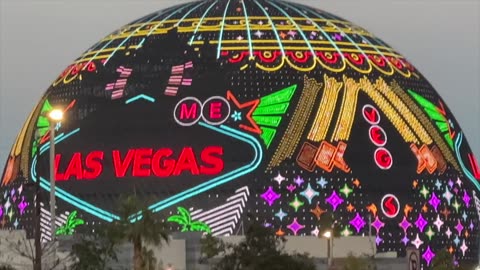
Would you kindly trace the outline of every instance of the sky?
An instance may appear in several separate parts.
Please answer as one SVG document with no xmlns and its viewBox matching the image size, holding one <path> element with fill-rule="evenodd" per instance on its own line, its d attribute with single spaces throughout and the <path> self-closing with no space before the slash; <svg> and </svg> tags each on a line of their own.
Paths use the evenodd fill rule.
<svg viewBox="0 0 480 270">
<path fill-rule="evenodd" d="M 16 136 L 28 115 L 41 96 L 61 71 L 84 51 L 99 40 L 116 29 L 142 16 L 175 4 L 190 1 L 178 0 L 85 0 L 81 1 L 65 0 L 0 0 L 0 173 Z M 480 0 L 300 0 L 290 0 L 325 10 L 360 25 L 382 39 L 406 57 L 430 82 L 439 93 L 452 111 L 464 132 L 476 156 L 480 156 Z"/>
</svg>

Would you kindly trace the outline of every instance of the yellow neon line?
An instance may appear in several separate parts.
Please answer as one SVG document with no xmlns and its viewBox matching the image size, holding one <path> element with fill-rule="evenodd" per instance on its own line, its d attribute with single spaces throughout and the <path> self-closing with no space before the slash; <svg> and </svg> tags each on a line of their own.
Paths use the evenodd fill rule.
<svg viewBox="0 0 480 270">
<path fill-rule="evenodd" d="M 131 33 L 132 31 L 127 32 L 123 31 L 118 34 L 113 34 L 106 37 L 101 41 L 108 41 L 114 39 L 126 38 L 127 36 L 134 37 L 144 37 L 151 31 L 148 29 L 136 31 L 132 36 Z M 206 25 L 200 26 L 197 32 L 204 32 L 215 31 L 220 30 L 221 24 L 208 26 Z M 226 24 L 224 30 L 227 31 L 244 31 L 247 29 L 242 25 L 230 25 Z M 165 34 L 172 29 L 176 27 L 173 25 L 165 28 L 159 28 L 154 31 L 151 35 Z M 178 26 L 177 28 L 179 33 L 191 33 L 195 31 L 196 27 L 192 26 L 184 27 Z M 260 30 L 271 30 L 272 32 L 272 27 L 267 26 L 263 25 L 259 25 L 251 24 L 251 31 Z M 319 31 L 315 26 L 305 25 L 299 25 L 299 28 L 303 31 Z M 277 31 L 286 31 L 291 30 L 291 25 L 275 25 Z M 359 33 L 348 28 L 341 28 L 340 30 L 347 34 L 357 34 Z M 329 27 L 324 29 L 323 28 L 324 32 L 333 33 L 337 33 L 340 31 L 334 28 Z M 362 36 L 374 37 L 370 33 L 366 33 Z"/>
<path fill-rule="evenodd" d="M 305 24 L 307 21 L 324 22 L 333 22 L 351 26 L 354 28 L 354 26 L 350 21 L 335 20 L 316 18 L 309 18 L 308 20 L 303 17 L 291 17 L 296 21 L 305 21 Z M 264 16 L 249 16 L 248 18 L 251 20 L 264 20 L 268 21 L 268 18 Z M 221 21 L 224 17 L 209 17 L 204 19 L 204 21 Z M 225 20 L 242 20 L 246 19 L 242 16 L 234 16 L 230 17 L 226 17 Z M 143 24 L 141 22 L 136 24 L 127 25 L 122 29 L 134 28 Z M 200 20 L 200 18 L 189 18 L 182 21 L 185 22 L 195 22 Z M 281 16 L 272 16 L 271 19 L 274 20 L 285 20 L 285 17 Z M 173 19 L 167 20 L 163 23 L 174 23 L 178 22 L 178 19 Z M 153 21 L 145 25 L 155 25 L 160 21 Z"/>
<path fill-rule="evenodd" d="M 325 139 L 327 133 L 333 117 L 333 113 L 338 99 L 338 95 L 341 87 L 343 86 L 343 82 L 338 82 L 335 78 L 324 75 L 324 89 L 321 101 L 318 107 L 315 119 L 309 132 L 307 138 L 313 141 L 318 142 Z"/>
</svg>

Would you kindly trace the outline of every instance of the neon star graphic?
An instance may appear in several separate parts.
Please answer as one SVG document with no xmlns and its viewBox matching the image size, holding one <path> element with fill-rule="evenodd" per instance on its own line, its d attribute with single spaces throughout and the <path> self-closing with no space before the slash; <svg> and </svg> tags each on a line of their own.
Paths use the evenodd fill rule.
<svg viewBox="0 0 480 270">
<path fill-rule="evenodd" d="M 463 256 L 465 256 L 465 253 L 468 248 L 468 247 L 465 242 L 465 240 L 464 238 L 462 245 L 461 244 L 460 249 L 462 252 Z"/>
<path fill-rule="evenodd" d="M 253 34 L 259 38 L 260 38 L 265 34 L 259 30 L 258 30 Z"/>
<path fill-rule="evenodd" d="M 416 221 L 415 222 L 416 227 L 421 231 L 419 232 L 423 232 L 426 225 L 427 227 L 428 223 L 423 217 L 420 213 Z"/>
<path fill-rule="evenodd" d="M 471 198 L 465 190 L 464 189 L 464 194 L 462 198 L 464 202 L 467 207 L 470 207 L 470 204 Z"/>
<path fill-rule="evenodd" d="M 465 211 L 463 211 L 462 217 L 464 221 L 465 223 L 468 217 Z"/>
<path fill-rule="evenodd" d="M 451 211 L 445 206 L 443 210 L 440 212 L 445 218 L 445 220 L 447 220 L 449 215 L 451 214 Z"/>
<path fill-rule="evenodd" d="M 355 207 L 350 203 L 349 203 L 346 208 L 348 212 L 353 212 L 355 209 Z"/>
<path fill-rule="evenodd" d="M 455 227 L 456 231 L 457 229 L 458 235 L 461 235 L 462 231 L 463 231 L 464 227 L 461 222 L 459 218 L 458 221 L 458 222 L 456 226 Z"/>
<path fill-rule="evenodd" d="M 416 237 L 413 241 L 410 242 L 414 245 L 415 245 L 415 246 L 418 250 L 420 246 L 424 243 L 420 238 L 418 233 L 417 232 Z"/>
<path fill-rule="evenodd" d="M 422 212 L 424 212 L 424 213 L 428 212 L 428 207 L 426 203 L 425 203 L 422 208 Z"/>
<path fill-rule="evenodd" d="M 414 180 L 412 183 L 412 186 L 414 189 L 417 188 L 418 184 L 418 180 Z"/>
<path fill-rule="evenodd" d="M 294 200 L 289 203 L 290 206 L 295 209 L 295 213 L 296 212 L 299 210 L 297 209 L 301 207 L 305 204 L 303 202 L 298 199 L 297 195 L 296 194 Z"/>
<path fill-rule="evenodd" d="M 326 199 L 325 201 L 331 205 L 334 211 L 336 210 L 338 206 L 344 202 L 344 200 L 333 190 L 331 195 L 327 198 Z"/>
<path fill-rule="evenodd" d="M 427 265 L 428 267 L 435 256 L 435 252 L 434 254 L 430 247 L 431 246 L 428 246 L 424 253 L 422 255 L 423 259 L 427 262 Z"/>
<path fill-rule="evenodd" d="M 320 220 L 321 215 L 326 212 L 326 211 L 320 208 L 318 204 L 317 204 L 315 208 L 311 209 L 310 212 L 318 219 L 316 220 Z"/>
<path fill-rule="evenodd" d="M 457 177 L 456 185 L 457 184 L 460 188 L 462 185 L 462 180 L 461 182 L 460 178 Z"/>
<path fill-rule="evenodd" d="M 26 207 L 27 209 L 28 203 L 29 202 L 25 202 L 24 197 L 25 196 L 22 196 L 22 200 L 21 201 L 18 205 L 19 211 L 22 216 L 25 212 Z"/>
<path fill-rule="evenodd" d="M 317 237 L 318 237 L 319 232 L 320 232 L 317 225 L 316 227 L 315 225 L 315 229 L 311 231 L 311 234 Z"/>
<path fill-rule="evenodd" d="M 406 247 L 409 241 L 410 241 L 408 237 L 405 235 L 404 236 L 401 240 L 402 244 L 403 243 Z"/>
<path fill-rule="evenodd" d="M 237 111 L 234 111 L 231 116 L 231 117 L 235 122 L 243 120 L 242 119 L 241 112 Z"/>
<path fill-rule="evenodd" d="M 429 238 L 430 242 L 432 238 L 435 234 L 431 227 L 429 226 L 426 232 L 425 231 L 426 236 Z"/>
<path fill-rule="evenodd" d="M 280 172 L 279 172 L 276 177 L 273 178 L 279 185 L 280 186 L 282 182 L 286 180 L 286 178 L 281 175 Z"/>
<path fill-rule="evenodd" d="M 435 183 L 435 185 L 437 188 L 437 190 L 440 190 L 442 185 L 440 181 L 439 180 L 438 178 Z"/>
<path fill-rule="evenodd" d="M 11 205 L 10 200 L 10 198 L 8 198 L 6 203 L 4 204 L 5 212 L 9 212 L 8 211 Z"/>
<path fill-rule="evenodd" d="M 353 234 L 352 231 L 351 232 L 348 228 L 348 226 L 345 226 L 343 230 L 341 231 L 341 235 L 345 237 L 347 237 Z"/>
<path fill-rule="evenodd" d="M 276 193 L 273 189 L 272 186 L 269 186 L 267 190 L 260 196 L 267 202 L 269 206 L 272 206 L 275 201 L 281 197 L 281 194 Z"/>
<path fill-rule="evenodd" d="M 296 188 L 296 186 L 292 184 L 290 184 L 285 188 L 291 192 L 293 192 Z"/>
<path fill-rule="evenodd" d="M 246 113 L 245 117 L 249 124 L 250 125 L 240 124 L 239 127 L 241 128 L 248 131 L 253 132 L 251 133 L 261 134 L 261 130 L 254 120 L 253 121 L 252 115 L 255 110 L 258 106 L 260 101 L 258 99 L 250 101 L 244 103 L 240 103 L 236 98 L 231 91 L 227 91 L 227 100 L 232 101 L 239 110 L 249 108 L 248 112 Z"/>
<path fill-rule="evenodd" d="M 343 193 L 346 197 L 347 199 L 349 196 L 349 194 L 353 192 L 353 190 L 347 186 L 346 182 L 342 188 L 341 190 L 340 188 L 340 192 Z"/>
<path fill-rule="evenodd" d="M 381 244 L 381 242 L 384 242 L 382 238 L 378 235 L 377 234 L 375 241 L 377 246 Z"/>
<path fill-rule="evenodd" d="M 405 232 L 407 231 L 410 226 L 411 228 L 411 223 L 409 222 L 408 221 L 406 217 L 407 216 L 404 216 L 402 221 L 398 224 L 403 230 Z"/>
<path fill-rule="evenodd" d="M 280 219 L 280 221 L 283 221 L 283 218 L 287 216 L 287 213 L 286 213 L 281 209 L 274 215 Z"/>
<path fill-rule="evenodd" d="M 442 195 L 442 197 L 446 199 L 448 203 L 449 206 L 451 204 L 451 200 L 453 197 L 453 195 L 448 188 L 449 187 L 445 187 L 445 191 Z"/>
<path fill-rule="evenodd" d="M 317 181 L 317 184 L 319 184 L 321 188 L 325 188 L 328 183 L 325 179 L 324 177 L 321 177 L 319 181 Z"/>
<path fill-rule="evenodd" d="M 441 202 L 440 199 L 436 196 L 435 192 L 432 192 L 432 193 L 431 197 L 429 201 L 430 205 L 434 206 L 435 212 L 437 212 L 438 204 L 439 206 Z"/>
<path fill-rule="evenodd" d="M 442 226 L 445 223 L 440 219 L 440 215 L 437 214 L 437 217 L 434 223 L 433 223 L 437 228 L 437 230 L 439 233 Z"/>
<path fill-rule="evenodd" d="M 299 223 L 298 224 L 297 218 L 294 218 L 294 221 L 289 225 L 286 227 L 289 229 L 295 234 L 293 235 L 297 235 L 298 231 L 299 231 L 304 228 L 305 228 L 305 226 Z"/>
<path fill-rule="evenodd" d="M 379 234 L 381 228 L 384 227 L 385 223 L 384 223 L 380 220 L 378 216 L 377 216 L 374 222 L 371 223 L 371 226 L 375 228 L 378 235 L 378 232 Z"/>
<path fill-rule="evenodd" d="M 360 185 L 360 181 L 357 179 L 356 178 L 353 182 L 354 185 L 358 188 Z"/>
<path fill-rule="evenodd" d="M 281 236 L 285 235 L 285 233 L 282 229 L 281 226 L 275 233 L 276 235 L 281 237 Z"/>
<path fill-rule="evenodd" d="M 354 219 L 350 220 L 350 225 L 352 225 L 357 231 L 358 234 L 362 228 L 366 225 L 366 223 L 362 217 L 361 217 L 359 213 L 356 213 L 356 215 Z"/>
<path fill-rule="evenodd" d="M 456 199 L 455 197 L 454 203 L 452 205 L 455 209 L 457 213 L 458 213 L 460 206 L 460 205 Z"/>
<path fill-rule="evenodd" d="M 300 187 L 304 182 L 304 179 L 299 176 L 297 176 L 294 180 L 295 184 Z"/>
<path fill-rule="evenodd" d="M 297 33 L 296 31 L 290 30 L 287 34 L 293 37 L 296 37 Z"/>
<path fill-rule="evenodd" d="M 8 215 L 10 222 L 12 221 L 13 215 L 14 214 L 12 210 L 12 208 L 10 208 L 10 210 L 7 215 Z"/>
<path fill-rule="evenodd" d="M 420 191 L 420 192 L 424 197 L 426 200 L 429 193 L 430 193 L 429 190 L 424 186 L 426 185 L 423 185 L 421 190 Z"/>
<path fill-rule="evenodd" d="M 450 186 L 451 189 L 453 187 L 454 183 L 451 179 L 448 181 L 448 185 Z"/>
<path fill-rule="evenodd" d="M 303 196 L 308 200 L 309 204 L 311 204 L 311 202 L 314 197 L 319 195 L 319 193 L 313 189 L 312 188 L 310 184 L 309 182 L 308 185 L 306 189 L 299 194 Z"/>
<path fill-rule="evenodd" d="M 452 234 L 452 232 L 449 227 L 447 227 L 447 231 L 445 233 L 447 236 L 449 240 Z"/>
<path fill-rule="evenodd" d="M 458 246 L 460 242 L 460 238 L 459 240 L 458 236 L 455 236 L 455 239 L 452 241 L 454 242 L 456 246 Z"/>
</svg>

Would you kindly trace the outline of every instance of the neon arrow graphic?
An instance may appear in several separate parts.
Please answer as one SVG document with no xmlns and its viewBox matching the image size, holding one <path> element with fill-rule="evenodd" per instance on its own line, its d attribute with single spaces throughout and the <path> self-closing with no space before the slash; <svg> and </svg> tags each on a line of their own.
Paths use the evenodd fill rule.
<svg viewBox="0 0 480 270">
<path fill-rule="evenodd" d="M 128 104 L 136 101 L 142 99 L 146 100 L 153 103 L 155 102 L 155 99 L 147 95 L 143 94 L 140 94 L 138 95 L 127 100 L 126 100 L 125 104 Z"/>
</svg>

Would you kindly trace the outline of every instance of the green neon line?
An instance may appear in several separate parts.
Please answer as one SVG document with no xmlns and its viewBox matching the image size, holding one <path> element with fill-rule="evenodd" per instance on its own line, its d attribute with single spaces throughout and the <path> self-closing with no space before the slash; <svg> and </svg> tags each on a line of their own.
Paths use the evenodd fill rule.
<svg viewBox="0 0 480 270">
<path fill-rule="evenodd" d="M 289 106 L 289 103 L 287 102 L 283 103 L 281 103 L 268 106 L 260 107 L 255 110 L 253 114 L 253 116 L 260 115 L 284 114 L 287 110 Z"/>
<path fill-rule="evenodd" d="M 420 95 L 409 89 L 408 88 L 408 92 L 415 100 L 415 101 L 421 105 L 428 116 L 432 119 L 439 130 L 444 136 L 445 140 L 452 150 L 454 147 L 454 143 L 449 133 L 449 125 L 447 121 L 446 117 L 441 114 L 436 106 L 431 102 Z M 443 134 L 446 132 L 448 134 Z"/>
<path fill-rule="evenodd" d="M 261 98 L 259 106 L 256 108 L 260 108 L 271 105 L 286 102 L 290 102 L 290 101 L 294 94 L 297 87 L 297 85 L 293 85 L 288 87 L 268 95 Z"/>
<path fill-rule="evenodd" d="M 282 119 L 282 117 L 280 116 L 252 116 L 253 120 L 259 125 L 263 126 L 278 127 Z"/>
<path fill-rule="evenodd" d="M 273 140 L 274 137 L 276 133 L 276 129 L 274 129 L 266 127 L 261 127 L 262 132 L 261 137 L 263 139 L 265 144 L 268 149 L 270 145 Z"/>
</svg>

